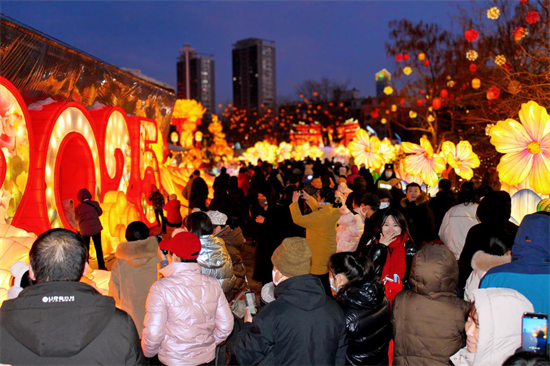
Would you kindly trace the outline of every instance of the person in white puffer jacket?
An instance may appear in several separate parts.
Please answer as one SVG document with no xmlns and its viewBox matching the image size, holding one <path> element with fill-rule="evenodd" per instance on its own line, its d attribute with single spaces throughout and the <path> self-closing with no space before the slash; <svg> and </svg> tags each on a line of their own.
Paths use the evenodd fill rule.
<svg viewBox="0 0 550 366">
<path fill-rule="evenodd" d="M 337 248 L 336 252 L 355 252 L 357 248 L 360 239 L 363 233 L 364 227 L 363 221 L 361 219 L 360 215 L 352 213 L 345 204 L 340 207 L 340 212 L 341 216 L 337 222 L 336 238 L 337 244 Z"/>
<path fill-rule="evenodd" d="M 465 327 L 467 339 L 466 346 L 450 357 L 451 362 L 456 366 L 500 365 L 521 346 L 522 316 L 524 312 L 534 312 L 533 306 L 527 298 L 515 290 L 502 288 L 474 289 L 473 294 L 474 301 L 468 312 L 468 317 Z"/>
</svg>

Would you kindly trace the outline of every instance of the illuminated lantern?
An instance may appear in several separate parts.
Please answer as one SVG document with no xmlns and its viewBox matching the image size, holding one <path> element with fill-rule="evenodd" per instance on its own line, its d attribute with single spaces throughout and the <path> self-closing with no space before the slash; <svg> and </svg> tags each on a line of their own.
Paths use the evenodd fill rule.
<svg viewBox="0 0 550 366">
<path fill-rule="evenodd" d="M 518 27 L 513 30 L 513 36 L 515 41 L 517 42 L 527 35 L 528 35 L 528 31 L 524 28 L 522 27 Z"/>
<path fill-rule="evenodd" d="M 517 224 L 520 224 L 523 219 L 525 215 L 534 213 L 537 211 L 537 207 L 541 200 L 541 197 L 530 189 L 522 189 L 517 192 L 512 196 L 511 201 L 511 216 Z"/>
<path fill-rule="evenodd" d="M 497 64 L 499 66 L 503 66 L 506 62 L 506 57 L 503 55 L 497 55 L 494 60 L 495 64 Z"/>
<path fill-rule="evenodd" d="M 412 110 L 410 111 L 409 112 L 409 116 L 412 120 L 413 119 L 417 117 L 417 112 L 416 112 Z"/>
<path fill-rule="evenodd" d="M 453 80 L 449 80 L 447 83 L 447 86 L 451 88 L 454 87 L 455 83 Z"/>
<path fill-rule="evenodd" d="M 385 112 L 386 114 L 390 114 L 390 110 L 386 109 Z"/>
<path fill-rule="evenodd" d="M 517 94 L 521 89 L 521 85 L 519 81 L 513 80 L 508 85 L 508 91 L 513 94 Z"/>
<path fill-rule="evenodd" d="M 394 112 L 398 111 L 397 110 L 397 107 L 394 103 L 391 107 L 391 111 Z"/>
<path fill-rule="evenodd" d="M 409 60 L 410 57 L 408 53 L 404 53 L 403 55 L 403 59 L 406 61 Z"/>
<path fill-rule="evenodd" d="M 500 14 L 500 10 L 496 7 L 493 7 L 487 10 L 487 18 L 490 19 L 495 20 L 499 18 Z"/>
<path fill-rule="evenodd" d="M 424 90 L 421 90 L 419 91 L 421 95 L 424 95 L 425 91 L 424 93 Z"/>
<path fill-rule="evenodd" d="M 425 60 L 424 62 L 425 66 L 429 66 L 430 65 L 430 61 L 429 60 Z"/>
<path fill-rule="evenodd" d="M 390 86 L 386 86 L 383 91 L 385 91 L 383 92 L 387 95 L 391 95 L 393 92 L 393 88 Z"/>
<path fill-rule="evenodd" d="M 498 87 L 494 86 L 492 87 L 490 87 L 487 91 L 486 96 L 488 100 L 494 100 L 499 99 L 500 94 L 500 90 Z"/>
<path fill-rule="evenodd" d="M 441 99 L 439 98 L 434 98 L 432 102 L 432 106 L 434 110 L 439 110 L 441 107 Z"/>
<path fill-rule="evenodd" d="M 386 118 L 382 118 L 381 121 L 382 124 L 386 124 L 387 123 L 387 119 Z"/>
<path fill-rule="evenodd" d="M 423 101 L 421 99 L 417 99 L 416 103 L 418 107 L 422 107 L 423 105 Z"/>
<path fill-rule="evenodd" d="M 479 37 L 479 32 L 473 29 L 469 29 L 465 31 L 464 35 L 465 39 L 469 41 L 470 42 L 475 42 Z"/>
<path fill-rule="evenodd" d="M 403 69 L 403 73 L 406 75 L 410 75 L 412 72 L 412 68 L 408 66 Z"/>
<path fill-rule="evenodd" d="M 398 53 L 395 58 L 397 62 L 402 62 L 403 60 L 403 54 L 399 53 Z"/>
<path fill-rule="evenodd" d="M 466 53 L 467 60 L 468 59 L 470 61 L 474 61 L 478 58 L 478 54 L 475 50 L 471 50 Z"/>
<path fill-rule="evenodd" d="M 177 144 L 177 143 L 179 139 L 178 133 L 174 131 L 174 132 L 171 133 L 170 138 L 172 143 Z"/>
<path fill-rule="evenodd" d="M 403 98 L 401 98 L 399 102 L 399 104 L 403 105 L 405 103 L 405 99 Z"/>
<path fill-rule="evenodd" d="M 375 119 L 379 117 L 379 110 L 380 109 L 376 108 L 371 112 L 371 118 Z"/>
<path fill-rule="evenodd" d="M 481 82 L 479 78 L 474 78 L 473 80 L 472 78 L 471 84 L 472 88 L 477 90 L 478 89 L 480 88 L 481 84 Z"/>
<path fill-rule="evenodd" d="M 446 89 L 442 89 L 440 93 L 441 98 L 447 98 L 448 96 L 448 91 Z"/>
<path fill-rule="evenodd" d="M 418 57 L 419 61 L 424 61 L 426 57 L 425 53 L 419 53 Z"/>
<path fill-rule="evenodd" d="M 538 22 L 540 18 L 540 16 L 538 12 L 536 11 L 532 11 L 528 12 L 525 18 L 528 24 L 534 24 Z"/>
<path fill-rule="evenodd" d="M 469 67 L 469 69 L 472 73 L 476 72 L 477 68 L 477 65 L 473 63 L 471 63 Z"/>
<path fill-rule="evenodd" d="M 432 123 L 430 122 L 433 122 L 435 120 L 434 116 L 430 114 L 430 116 L 429 114 L 427 118 L 428 122 Z"/>
</svg>

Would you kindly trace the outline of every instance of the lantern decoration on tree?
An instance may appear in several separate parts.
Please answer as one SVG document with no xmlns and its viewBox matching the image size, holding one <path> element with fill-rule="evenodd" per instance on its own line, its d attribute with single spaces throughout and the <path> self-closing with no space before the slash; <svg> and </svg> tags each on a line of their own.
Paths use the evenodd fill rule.
<svg viewBox="0 0 550 366">
<path fill-rule="evenodd" d="M 405 99 L 404 98 L 400 98 L 399 103 L 399 104 L 404 105 L 405 103 Z"/>
<path fill-rule="evenodd" d="M 403 59 L 406 61 L 408 61 L 410 57 L 408 53 L 404 53 L 403 55 Z"/>
<path fill-rule="evenodd" d="M 393 88 L 390 86 L 386 86 L 383 91 L 386 95 L 391 95 L 393 92 Z"/>
<path fill-rule="evenodd" d="M 418 107 L 422 107 L 423 105 L 423 101 L 421 99 L 417 99 L 416 103 Z"/>
<path fill-rule="evenodd" d="M 447 82 L 447 86 L 450 88 L 454 87 L 456 83 L 452 80 L 450 80 Z"/>
<path fill-rule="evenodd" d="M 519 0 L 520 4 L 527 4 L 528 2 L 528 0 Z"/>
<path fill-rule="evenodd" d="M 469 50 L 466 54 L 467 59 L 470 61 L 475 61 L 478 57 L 478 53 L 474 50 Z"/>
<path fill-rule="evenodd" d="M 435 121 L 435 117 L 431 114 L 429 114 L 427 118 L 427 121 L 431 123 Z"/>
<path fill-rule="evenodd" d="M 412 110 L 410 111 L 409 112 L 409 116 L 412 120 L 413 119 L 417 117 L 417 112 Z"/>
<path fill-rule="evenodd" d="M 538 12 L 536 11 L 532 11 L 528 12 L 525 18 L 528 24 L 534 24 L 538 22 L 540 18 L 540 16 Z"/>
<path fill-rule="evenodd" d="M 522 105 L 519 115 L 520 123 L 513 119 L 498 122 L 491 132 L 491 142 L 498 152 L 505 154 L 497 167 L 500 180 L 514 187 L 524 182 L 529 183 L 532 190 L 539 194 L 550 194 L 550 145 L 550 117 L 546 109 L 535 102 L 531 101 Z"/>
<path fill-rule="evenodd" d="M 421 52 L 422 53 L 419 53 L 418 57 L 419 61 L 424 61 L 426 57 L 425 53 Z"/>
<path fill-rule="evenodd" d="M 487 91 L 486 96 L 488 100 L 495 100 L 499 98 L 500 94 L 500 90 L 498 87 L 494 86 L 492 87 L 490 87 Z"/>
<path fill-rule="evenodd" d="M 403 69 L 403 73 L 406 75 L 410 75 L 412 72 L 412 68 L 408 66 Z"/>
<path fill-rule="evenodd" d="M 469 41 L 470 42 L 476 42 L 479 37 L 479 32 L 473 29 L 469 29 L 465 31 L 464 35 L 465 39 Z"/>
<path fill-rule="evenodd" d="M 477 71 L 477 65 L 473 63 L 471 63 L 469 67 L 470 72 L 474 73 L 475 72 Z"/>
<path fill-rule="evenodd" d="M 497 55 L 494 60 L 495 64 L 497 64 L 499 66 L 503 66 L 506 62 L 506 57 L 503 55 Z"/>
<path fill-rule="evenodd" d="M 479 78 L 474 78 L 473 80 L 472 78 L 471 84 L 472 88 L 477 90 L 478 89 L 480 88 L 481 84 L 481 82 Z"/>
<path fill-rule="evenodd" d="M 386 124 L 387 123 L 387 119 L 386 118 L 382 118 L 381 121 L 382 124 Z"/>
<path fill-rule="evenodd" d="M 513 31 L 513 36 L 515 41 L 518 42 L 523 38 L 528 35 L 528 31 L 525 28 L 521 27 L 516 27 Z"/>
<path fill-rule="evenodd" d="M 467 141 L 461 141 L 456 145 L 450 141 L 445 141 L 442 146 L 442 153 L 445 157 L 449 165 L 454 169 L 456 174 L 469 181 L 473 176 L 473 169 L 479 167 L 480 161 L 477 155 L 472 150 L 471 144 Z"/>
<path fill-rule="evenodd" d="M 434 98 L 432 102 L 432 106 L 434 110 L 439 110 L 441 107 L 441 99 L 439 98 Z"/>
<path fill-rule="evenodd" d="M 375 108 L 371 113 L 371 118 L 375 119 L 379 117 L 379 108 Z"/>
<path fill-rule="evenodd" d="M 508 85 L 508 91 L 512 94 L 517 94 L 521 89 L 521 83 L 515 80 L 512 80 Z"/>
<path fill-rule="evenodd" d="M 447 98 L 448 96 L 448 91 L 446 89 L 442 89 L 440 93 L 440 97 L 443 98 Z"/>
<path fill-rule="evenodd" d="M 500 10 L 496 7 L 493 7 L 487 10 L 487 18 L 490 19 L 495 20 L 499 18 L 500 14 Z"/>
<path fill-rule="evenodd" d="M 398 62 L 402 62 L 403 60 L 403 55 L 402 53 L 398 53 L 395 57 L 396 61 Z"/>
<path fill-rule="evenodd" d="M 397 105 L 393 104 L 392 103 L 391 110 L 392 112 L 396 112 L 397 110 Z"/>
<path fill-rule="evenodd" d="M 426 59 L 424 62 L 425 67 L 426 66 L 429 66 L 430 65 L 430 61 Z"/>
<path fill-rule="evenodd" d="M 434 153 L 433 148 L 426 136 L 423 136 L 420 140 L 420 145 L 408 142 L 402 142 L 402 147 L 405 153 L 411 154 L 404 159 L 404 168 L 405 172 L 414 176 L 420 175 L 423 181 L 428 185 L 433 187 L 437 185 L 438 181 L 438 175 L 444 171 L 445 167 L 445 159 L 439 155 Z"/>
</svg>

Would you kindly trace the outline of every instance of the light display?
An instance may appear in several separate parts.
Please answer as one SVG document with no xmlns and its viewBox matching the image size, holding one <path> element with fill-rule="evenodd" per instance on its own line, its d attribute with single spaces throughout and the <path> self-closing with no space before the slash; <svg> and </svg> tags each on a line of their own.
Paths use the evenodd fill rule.
<svg viewBox="0 0 550 366">
<path fill-rule="evenodd" d="M 478 78 L 474 78 L 473 80 L 472 78 L 471 85 L 473 89 L 479 89 L 481 86 L 481 80 Z"/>
<path fill-rule="evenodd" d="M 383 163 L 381 156 L 377 153 L 380 147 L 380 140 L 375 136 L 369 136 L 366 130 L 360 129 L 356 132 L 355 139 L 347 146 L 355 160 L 355 164 L 359 165 L 364 164 L 367 169 L 371 168 L 375 170 L 380 168 Z"/>
<path fill-rule="evenodd" d="M 411 154 L 404 159 L 404 168 L 405 172 L 413 176 L 419 176 L 422 178 L 423 182 L 432 187 L 438 185 L 438 175 L 444 171 L 445 167 L 445 162 L 444 158 L 434 152 L 431 144 L 425 135 L 420 140 L 420 145 L 408 142 L 402 142 L 402 147 L 405 153 Z"/>
<path fill-rule="evenodd" d="M 478 56 L 478 53 L 474 50 L 469 50 L 466 54 L 466 56 L 469 61 L 473 61 L 477 60 Z"/>
<path fill-rule="evenodd" d="M 497 64 L 499 66 L 503 66 L 506 62 L 506 57 L 503 55 L 497 55 L 494 59 L 495 64 Z"/>
<path fill-rule="evenodd" d="M 491 8 L 487 10 L 487 18 L 490 19 L 495 20 L 499 18 L 500 14 L 500 10 L 496 7 L 491 7 Z"/>
<path fill-rule="evenodd" d="M 531 101 L 522 105 L 519 115 L 520 123 L 513 119 L 498 122 L 491 130 L 491 142 L 498 152 L 505 154 L 501 159 L 497 168 L 500 180 L 512 186 L 517 186 L 526 180 L 536 193 L 546 195 L 550 194 L 550 145 L 550 117 L 546 109 L 535 102 Z"/>
<path fill-rule="evenodd" d="M 473 29 L 469 29 L 465 31 L 464 35 L 465 39 L 469 41 L 470 42 L 474 42 L 478 40 L 479 36 L 479 32 Z"/>
<path fill-rule="evenodd" d="M 450 141 L 445 141 L 442 146 L 442 153 L 446 159 L 447 163 L 452 167 L 457 175 L 467 180 L 473 179 L 473 169 L 479 167 L 480 163 L 478 156 L 472 150 L 471 144 L 467 141 L 461 141 L 456 145 Z"/>
<path fill-rule="evenodd" d="M 393 92 L 393 88 L 390 86 L 386 86 L 383 91 L 386 95 L 391 95 Z"/>
<path fill-rule="evenodd" d="M 412 68 L 408 66 L 403 69 L 403 73 L 406 75 L 410 75 L 412 72 Z"/>
<path fill-rule="evenodd" d="M 536 11 L 532 11 L 528 12 L 525 18 L 528 24 L 534 24 L 538 22 L 540 18 L 540 16 L 538 12 Z"/>
<path fill-rule="evenodd" d="M 518 42 L 526 36 L 528 35 L 528 31 L 525 28 L 521 27 L 516 27 L 513 31 L 513 36 L 515 41 Z"/>
</svg>

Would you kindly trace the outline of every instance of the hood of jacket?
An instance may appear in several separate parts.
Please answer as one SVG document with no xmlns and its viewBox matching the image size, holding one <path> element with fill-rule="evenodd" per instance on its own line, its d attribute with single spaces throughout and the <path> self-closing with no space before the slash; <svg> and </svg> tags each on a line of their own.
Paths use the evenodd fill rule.
<svg viewBox="0 0 550 366">
<path fill-rule="evenodd" d="M 81 188 L 83 189 L 80 189 L 77 195 L 77 199 L 81 202 L 82 202 L 87 199 L 91 199 L 92 197 L 91 193 L 85 188 Z"/>
<path fill-rule="evenodd" d="M 115 252 L 116 259 L 127 261 L 132 267 L 139 267 L 144 265 L 152 258 L 156 257 L 157 255 L 158 242 L 156 237 L 152 236 L 147 239 L 129 242 L 123 242 L 118 245 Z"/>
<path fill-rule="evenodd" d="M 427 296 L 431 298 L 436 298 L 455 294 L 456 287 L 458 283 L 458 265 L 454 255 L 446 246 L 435 244 L 433 245 L 426 245 L 414 256 L 411 267 L 410 277 L 411 289 L 416 293 Z"/>
<path fill-rule="evenodd" d="M 419 194 L 414 202 L 410 202 L 408 201 L 406 196 L 401 199 L 401 206 L 405 208 L 409 205 L 412 205 L 419 206 L 426 203 L 428 201 L 428 197 L 426 193 L 422 192 L 419 193 L 421 194 Z"/>
<path fill-rule="evenodd" d="M 219 268 L 223 267 L 226 263 L 230 259 L 226 249 L 224 247 L 225 243 L 221 238 L 210 235 L 204 235 L 200 237 L 201 245 L 201 250 L 197 259 L 198 263 L 203 267 L 208 268 Z"/>
<path fill-rule="evenodd" d="M 230 245 L 239 249 L 243 246 L 245 242 L 245 238 L 240 227 L 238 227 L 232 230 L 230 226 L 226 226 L 223 230 L 219 232 L 216 236 L 222 239 L 226 244 L 226 245 Z"/>
<path fill-rule="evenodd" d="M 311 310 L 319 308 L 325 304 L 327 297 L 320 279 L 315 276 L 310 274 L 308 274 L 290 278 L 282 282 L 275 287 L 275 297 L 279 300 L 284 300 L 303 310 Z"/>
<path fill-rule="evenodd" d="M 500 365 L 521 346 L 521 330 L 522 316 L 524 312 L 533 312 L 533 305 L 521 294 L 515 290 L 502 288 L 490 288 L 486 289 L 478 289 L 473 291 L 473 296 L 478 317 L 479 325 L 479 333 L 477 347 L 473 365 Z"/>
<path fill-rule="evenodd" d="M 510 255 L 499 256 L 486 253 L 480 250 L 476 252 L 472 258 L 471 265 L 473 269 L 485 272 L 489 271 L 491 268 L 505 264 L 511 262 L 512 258 Z"/>
<path fill-rule="evenodd" d="M 511 212 L 511 199 L 509 193 L 502 191 L 496 191 L 485 196 L 481 201 L 477 208 L 476 215 L 481 223 L 491 225 L 501 225 L 510 219 Z"/>
<path fill-rule="evenodd" d="M 337 300 L 342 302 L 346 308 L 355 309 L 377 309 L 384 300 L 385 296 L 385 289 L 383 284 L 376 276 L 374 279 L 366 280 L 353 284 L 346 291 L 341 294 L 337 295 Z"/>
<path fill-rule="evenodd" d="M 512 250 L 512 257 L 514 261 L 520 259 L 522 260 L 529 259 L 540 263 L 541 260 L 547 263 L 550 259 L 550 217 L 544 214 L 531 214 L 525 216 L 522 221 L 515 238 Z"/>
<path fill-rule="evenodd" d="M 352 165 L 351 169 L 351 173 L 353 173 L 350 175 L 357 175 L 359 171 L 359 170 L 357 166 L 358 165 Z"/>
<path fill-rule="evenodd" d="M 78 354 L 100 335 L 115 313 L 115 304 L 112 297 L 103 296 L 90 286 L 80 282 L 46 282 L 27 287 L 16 299 L 5 301 L 2 306 L 1 317 L 1 323 L 10 334 L 29 350 L 41 357 L 70 357 Z"/>
</svg>

